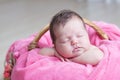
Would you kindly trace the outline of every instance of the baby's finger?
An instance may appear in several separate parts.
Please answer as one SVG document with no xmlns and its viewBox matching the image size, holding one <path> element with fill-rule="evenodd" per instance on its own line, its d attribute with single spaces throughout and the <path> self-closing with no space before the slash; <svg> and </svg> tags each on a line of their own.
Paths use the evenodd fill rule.
<svg viewBox="0 0 120 80">
<path fill-rule="evenodd" d="M 65 58 L 64 60 L 67 62 L 70 62 L 70 60 Z"/>
<path fill-rule="evenodd" d="M 60 59 L 63 63 L 65 61 L 64 58 L 60 58 Z"/>
</svg>

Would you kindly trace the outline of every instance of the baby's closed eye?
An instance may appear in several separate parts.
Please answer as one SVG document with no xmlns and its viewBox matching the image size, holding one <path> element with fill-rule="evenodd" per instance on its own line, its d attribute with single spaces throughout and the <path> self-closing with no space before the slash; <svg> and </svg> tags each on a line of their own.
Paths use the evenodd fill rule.
<svg viewBox="0 0 120 80">
<path fill-rule="evenodd" d="M 78 38 L 80 38 L 84 36 L 80 34 L 79 34 L 75 36 Z"/>
<path fill-rule="evenodd" d="M 66 38 L 62 39 L 61 38 L 60 43 L 65 43 L 70 41 L 70 39 Z"/>
</svg>

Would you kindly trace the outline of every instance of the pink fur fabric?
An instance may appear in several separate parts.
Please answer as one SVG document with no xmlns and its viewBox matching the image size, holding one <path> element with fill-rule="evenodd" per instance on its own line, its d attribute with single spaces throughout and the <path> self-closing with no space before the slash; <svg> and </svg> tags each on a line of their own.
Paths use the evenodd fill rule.
<svg viewBox="0 0 120 80">
<path fill-rule="evenodd" d="M 88 65 L 84 65 L 72 62 L 62 62 L 58 59 L 55 57 L 49 57 L 38 54 L 39 51 L 41 47 L 52 47 L 52 42 L 50 38 L 49 31 L 43 35 L 38 44 L 40 47 L 40 48 L 37 48 L 30 51 L 27 50 L 27 47 L 29 44 L 34 38 L 36 34 L 33 35 L 26 39 L 22 39 L 17 41 L 13 43 L 8 51 L 7 55 L 11 52 L 14 54 L 14 58 L 16 59 L 16 64 L 14 65 L 11 77 L 11 80 L 120 80 L 120 75 L 119 77 L 120 71 L 120 30 L 117 26 L 113 24 L 109 24 L 104 22 L 93 22 L 97 25 L 101 27 L 108 35 L 110 39 L 111 40 L 102 40 L 98 35 L 91 27 L 87 27 L 87 31 L 88 31 L 91 43 L 101 49 L 104 53 L 104 57 L 98 65 L 94 66 L 87 64 Z M 8 55 L 6 58 L 6 61 L 8 61 L 8 57 L 9 59 Z"/>
</svg>

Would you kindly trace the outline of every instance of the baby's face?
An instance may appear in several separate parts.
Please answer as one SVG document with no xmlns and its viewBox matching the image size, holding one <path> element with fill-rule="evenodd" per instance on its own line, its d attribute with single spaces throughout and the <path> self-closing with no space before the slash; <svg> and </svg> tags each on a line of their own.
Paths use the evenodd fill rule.
<svg viewBox="0 0 120 80">
<path fill-rule="evenodd" d="M 75 17 L 74 17 L 68 21 L 64 26 L 59 26 L 59 28 L 56 28 L 54 31 L 56 37 L 55 46 L 56 49 L 59 54 L 67 58 L 69 58 L 77 56 L 83 53 L 87 50 L 88 50 L 88 49 L 90 45 L 90 43 L 87 32 L 86 31 L 81 20 L 79 18 Z"/>
</svg>

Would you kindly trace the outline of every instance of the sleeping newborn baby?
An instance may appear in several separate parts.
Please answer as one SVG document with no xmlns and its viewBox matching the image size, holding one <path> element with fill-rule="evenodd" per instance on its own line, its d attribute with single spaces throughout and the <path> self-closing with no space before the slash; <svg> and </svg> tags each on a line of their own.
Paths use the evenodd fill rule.
<svg viewBox="0 0 120 80">
<path fill-rule="evenodd" d="M 87 31 L 86 31 L 84 22 L 81 16 L 76 13 L 76 12 L 69 10 L 63 10 L 59 12 L 54 16 L 53 17 L 50 24 L 50 33 L 54 46 L 53 48 L 44 48 L 40 49 L 40 53 L 41 55 L 50 56 L 54 56 L 58 57 L 61 61 L 70 61 L 82 64 L 89 64 L 94 65 L 98 64 L 101 59 L 103 58 L 103 52 L 98 48 L 90 43 L 90 42 Z"/>
</svg>

